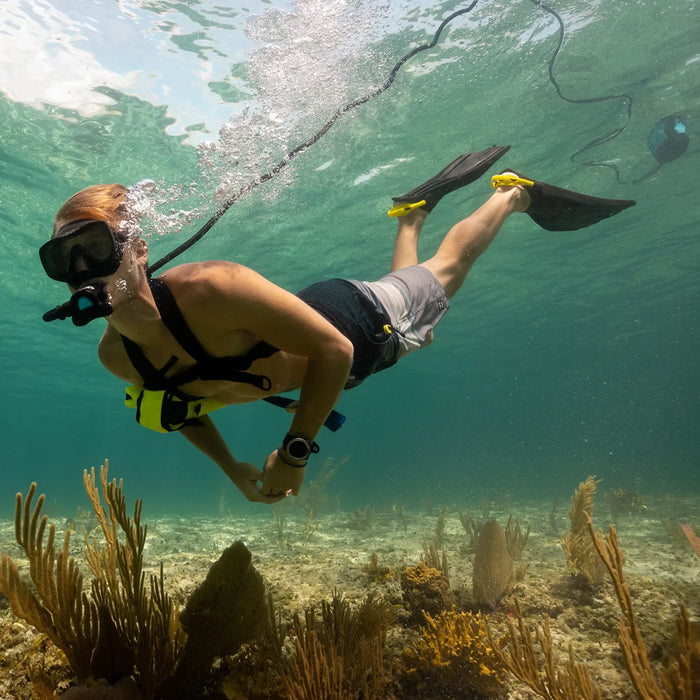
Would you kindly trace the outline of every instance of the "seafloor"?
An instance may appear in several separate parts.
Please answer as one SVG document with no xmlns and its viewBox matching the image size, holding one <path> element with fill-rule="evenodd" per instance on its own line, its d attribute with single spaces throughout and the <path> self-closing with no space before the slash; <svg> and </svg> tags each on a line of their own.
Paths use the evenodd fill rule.
<svg viewBox="0 0 700 700">
<path fill-rule="evenodd" d="M 496 518 L 504 527 L 510 514 L 530 533 L 523 556 L 525 576 L 489 616 L 496 628 L 514 614 L 514 598 L 518 599 L 524 618 L 533 625 L 540 624 L 542 612 L 549 616 L 555 650 L 563 664 L 571 642 L 576 660 L 585 663 L 606 698 L 637 698 L 624 666 L 617 631 L 620 610 L 609 580 L 596 590 L 584 585 L 569 569 L 559 540 L 568 525 L 567 504 L 484 501 L 465 504 L 463 508 L 434 506 L 411 511 L 399 506 L 383 509 L 370 506 L 350 513 L 331 507 L 332 498 L 310 519 L 308 505 L 291 498 L 282 507 L 261 508 L 258 515 L 238 517 L 222 504 L 220 517 L 164 517 L 148 520 L 147 565 L 154 571 L 163 563 L 166 587 L 181 605 L 205 575 L 222 550 L 236 540 L 243 540 L 252 553 L 254 565 L 266 580 L 276 605 L 288 615 L 331 598 L 335 589 L 353 603 L 374 590 L 399 607 L 403 602 L 398 572 L 422 560 L 424 540 L 433 541 L 441 514 L 445 524 L 441 550 L 447 554 L 450 582 L 458 607 L 469 605 L 473 558 L 459 512 L 470 512 L 477 519 Z M 700 614 L 700 562 L 678 528 L 678 522 L 700 523 L 700 496 L 635 496 L 628 513 L 612 512 L 601 488 L 594 511 L 595 525 L 607 531 L 607 524 L 615 521 L 637 619 L 652 663 L 660 665 L 674 646 L 675 622 L 682 601 L 693 620 Z M 47 646 L 30 627 L 13 617 L 5 600 L 0 615 L 0 630 L 4 644 L 0 665 L 0 699 L 15 700 L 32 697 L 26 678 L 27 659 L 39 666 L 47 663 Z M 417 634 L 398 621 L 389 634 L 388 653 L 399 653 Z M 14 541 L 14 522 L 0 521 L 0 548 L 21 562 L 22 556 Z M 396 574 L 376 583 L 365 569 L 374 553 L 380 567 L 388 567 Z M 535 698 L 535 694 L 509 676 L 509 698 Z M 79 557 L 81 537 L 75 537 L 75 554 Z M 454 697 L 472 697 L 455 691 Z"/>
</svg>

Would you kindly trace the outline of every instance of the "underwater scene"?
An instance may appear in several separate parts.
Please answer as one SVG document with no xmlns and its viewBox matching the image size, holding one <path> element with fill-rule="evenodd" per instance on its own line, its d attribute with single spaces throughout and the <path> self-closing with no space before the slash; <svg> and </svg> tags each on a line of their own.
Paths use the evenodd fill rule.
<svg viewBox="0 0 700 700">
<path fill-rule="evenodd" d="M 700 7 L 692 0 L 605 2 L 601 0 L 479 0 L 428 3 L 424 0 L 94 0 L 1 0 L 0 5 L 0 265 L 3 383 L 0 510 L 0 699 L 183 700 L 205 698 L 382 699 L 425 698 L 700 699 L 700 247 L 693 167 L 700 165 Z M 434 333 L 434 342 L 341 395 L 334 409 L 347 419 L 338 430 L 320 429 L 301 490 L 273 504 L 249 502 L 216 464 L 181 436 L 142 428 L 124 399 L 127 382 L 104 369 L 96 351 L 106 324 L 100 315 L 81 326 L 59 317 L 74 290 L 46 276 L 38 251 L 51 237 L 56 212 L 71 195 L 93 184 L 119 183 L 128 188 L 129 223 L 147 243 L 151 265 L 203 232 L 157 274 L 182 263 L 223 260 L 245 265 L 291 293 L 332 277 L 374 282 L 390 270 L 397 219 L 386 216 L 395 199 L 433 176 L 457 156 L 507 144 L 511 149 L 479 179 L 446 195 L 427 219 L 417 248 L 420 260 L 430 259 L 450 228 L 480 207 L 493 193 L 490 177 L 505 170 L 586 195 L 637 202 L 614 216 L 576 230 L 546 230 L 528 215 L 512 215 L 474 265 Z M 235 458 L 261 468 L 290 431 L 291 413 L 261 401 L 216 409 L 212 419 Z"/>
</svg>

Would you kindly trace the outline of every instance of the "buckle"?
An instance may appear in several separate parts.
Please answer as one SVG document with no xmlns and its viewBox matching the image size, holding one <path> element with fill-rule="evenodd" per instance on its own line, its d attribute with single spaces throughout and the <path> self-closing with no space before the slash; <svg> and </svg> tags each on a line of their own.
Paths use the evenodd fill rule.
<svg viewBox="0 0 700 700">
<path fill-rule="evenodd" d="M 421 200 L 414 203 L 407 202 L 394 205 L 387 213 L 389 217 L 398 217 L 403 216 L 409 213 L 415 209 L 422 207 L 426 204 L 426 200 Z"/>
</svg>

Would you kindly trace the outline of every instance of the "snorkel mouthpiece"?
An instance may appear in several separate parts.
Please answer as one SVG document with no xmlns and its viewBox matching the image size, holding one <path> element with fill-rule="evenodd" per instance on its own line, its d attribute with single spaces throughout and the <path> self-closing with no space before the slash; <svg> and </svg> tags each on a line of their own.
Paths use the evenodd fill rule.
<svg viewBox="0 0 700 700">
<path fill-rule="evenodd" d="M 62 304 L 47 312 L 43 316 L 44 321 L 64 320 L 70 317 L 76 326 L 83 326 L 95 319 L 110 315 L 113 309 L 103 283 L 95 283 L 81 288 L 72 295 L 69 301 Z"/>
</svg>

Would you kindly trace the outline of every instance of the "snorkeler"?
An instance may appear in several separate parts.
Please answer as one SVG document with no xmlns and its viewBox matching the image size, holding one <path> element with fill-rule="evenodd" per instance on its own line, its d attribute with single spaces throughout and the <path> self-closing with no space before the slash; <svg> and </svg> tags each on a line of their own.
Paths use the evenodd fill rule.
<svg viewBox="0 0 700 700">
<path fill-rule="evenodd" d="M 572 230 L 593 224 L 636 203 L 590 197 L 539 182 L 509 170 L 493 177 L 494 194 L 479 208 L 449 230 L 432 258 L 419 264 L 417 246 L 423 223 L 442 197 L 482 176 L 510 147 L 496 147 L 460 156 L 434 177 L 395 200 L 389 215 L 400 217 L 390 273 L 375 283 L 338 279 L 317 283 L 293 295 L 246 267 L 226 260 L 176 265 L 157 278 L 149 276 L 147 242 L 123 230 L 127 189 L 117 184 L 91 186 L 75 194 L 61 206 L 55 218 L 52 239 L 41 247 L 40 257 L 48 277 L 68 284 L 72 295 L 67 312 L 78 325 L 103 315 L 108 323 L 98 346 L 99 361 L 112 373 L 129 383 L 126 403 L 135 408 L 138 422 L 162 432 L 176 430 L 221 468 L 248 500 L 273 503 L 300 491 L 310 455 L 319 450 L 314 440 L 344 390 L 355 387 L 370 375 L 389 367 L 404 355 L 427 346 L 433 340 L 433 332 L 478 257 L 486 250 L 509 215 L 524 211 L 547 230 Z M 301 390 L 287 435 L 265 461 L 263 468 L 235 459 L 208 414 L 218 407 L 269 398 L 296 389 Z"/>
</svg>

